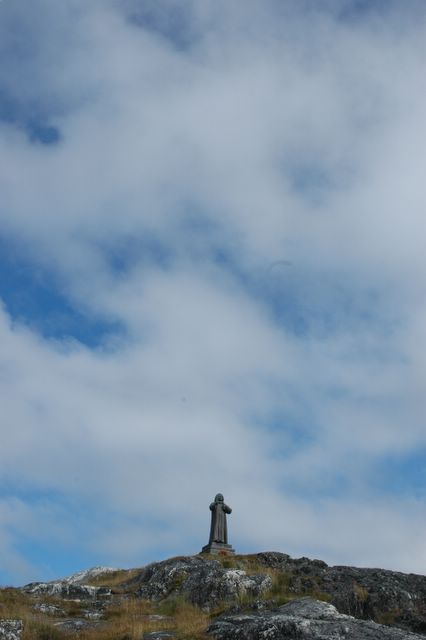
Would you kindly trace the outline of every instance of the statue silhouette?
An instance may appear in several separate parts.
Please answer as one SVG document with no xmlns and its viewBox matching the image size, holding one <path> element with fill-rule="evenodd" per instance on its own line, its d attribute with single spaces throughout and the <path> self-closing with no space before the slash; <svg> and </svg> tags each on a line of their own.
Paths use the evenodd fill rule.
<svg viewBox="0 0 426 640">
<path fill-rule="evenodd" d="M 231 513 L 232 509 L 224 503 L 224 496 L 220 493 L 215 496 L 214 502 L 210 503 L 211 517 L 211 527 L 210 531 L 209 544 L 213 542 L 217 543 L 228 544 L 227 522 L 226 515 Z"/>
<path fill-rule="evenodd" d="M 227 520 L 226 516 L 232 512 L 232 510 L 229 506 L 225 504 L 223 495 L 219 493 L 215 496 L 214 502 L 210 503 L 211 521 L 209 541 L 207 545 L 202 548 L 202 553 L 219 554 L 234 554 L 235 552 L 231 545 L 228 542 Z"/>
</svg>

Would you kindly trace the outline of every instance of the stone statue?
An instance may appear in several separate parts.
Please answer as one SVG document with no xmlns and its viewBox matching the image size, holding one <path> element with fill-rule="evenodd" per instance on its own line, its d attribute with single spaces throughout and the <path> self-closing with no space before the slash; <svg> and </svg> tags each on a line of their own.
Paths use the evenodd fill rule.
<svg viewBox="0 0 426 640">
<path fill-rule="evenodd" d="M 231 513 L 232 509 L 224 503 L 224 496 L 220 493 L 215 496 L 214 502 L 210 503 L 211 519 L 211 527 L 210 531 L 209 544 L 213 542 L 228 544 L 227 524 L 226 515 Z"/>
<path fill-rule="evenodd" d="M 236 553 L 228 543 L 227 520 L 226 515 L 231 513 L 232 509 L 227 505 L 225 504 L 223 495 L 219 493 L 215 497 L 214 502 L 210 503 L 211 519 L 209 542 L 202 550 L 203 553 L 217 553 L 221 552 L 230 553 Z"/>
</svg>

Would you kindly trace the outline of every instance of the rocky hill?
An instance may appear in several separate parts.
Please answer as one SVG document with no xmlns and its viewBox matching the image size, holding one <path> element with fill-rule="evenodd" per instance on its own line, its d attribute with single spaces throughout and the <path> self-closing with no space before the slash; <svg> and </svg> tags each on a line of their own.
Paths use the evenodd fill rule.
<svg viewBox="0 0 426 640">
<path fill-rule="evenodd" d="M 331 567 L 321 561 L 305 558 L 293 559 L 282 553 L 267 552 L 246 556 L 197 556 L 173 558 L 138 569 L 124 570 L 99 567 L 48 583 L 33 583 L 20 588 L 0 588 L 0 640 L 62 640 L 75 638 L 91 640 L 153 640 L 207 638 L 211 640 L 300 639 L 312 640 L 374 638 L 386 640 L 426 638 L 426 577 L 383 570 L 339 566 Z"/>
</svg>

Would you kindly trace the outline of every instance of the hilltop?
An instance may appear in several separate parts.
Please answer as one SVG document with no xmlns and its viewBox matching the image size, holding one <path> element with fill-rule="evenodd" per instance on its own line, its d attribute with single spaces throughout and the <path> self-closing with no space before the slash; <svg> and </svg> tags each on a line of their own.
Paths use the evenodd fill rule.
<svg viewBox="0 0 426 640">
<path fill-rule="evenodd" d="M 305 558 L 293 559 L 284 553 L 264 552 L 245 556 L 218 556 L 202 555 L 172 558 L 140 568 L 124 570 L 107 567 L 98 567 L 47 583 L 32 583 L 23 587 L 0 589 L 0 640 L 62 640 L 75 638 L 91 640 L 145 640 L 204 638 L 215 640 L 250 640 L 267 636 L 271 640 L 301 638 L 383 638 L 383 640 L 426 638 L 426 576 L 384 570 L 328 565 L 320 560 Z"/>
</svg>

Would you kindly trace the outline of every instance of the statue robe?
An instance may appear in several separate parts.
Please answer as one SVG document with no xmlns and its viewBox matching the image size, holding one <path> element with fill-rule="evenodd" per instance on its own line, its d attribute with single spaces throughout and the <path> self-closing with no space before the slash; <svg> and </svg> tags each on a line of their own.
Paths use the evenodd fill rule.
<svg viewBox="0 0 426 640">
<path fill-rule="evenodd" d="M 211 518 L 211 525 L 209 543 L 210 545 L 212 542 L 228 544 L 227 522 L 226 515 L 231 513 L 232 509 L 223 502 L 214 502 L 210 504 L 210 509 L 212 513 Z"/>
</svg>

